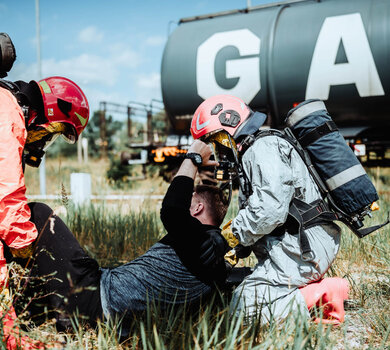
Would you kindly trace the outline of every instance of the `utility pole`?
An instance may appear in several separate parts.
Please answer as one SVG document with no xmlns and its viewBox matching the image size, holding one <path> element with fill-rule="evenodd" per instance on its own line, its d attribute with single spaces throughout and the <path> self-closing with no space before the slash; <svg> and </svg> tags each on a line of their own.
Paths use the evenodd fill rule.
<svg viewBox="0 0 390 350">
<path fill-rule="evenodd" d="M 37 70 L 38 80 L 42 79 L 41 64 L 41 54 L 40 31 L 40 21 L 39 0 L 35 0 L 36 22 L 36 26 L 37 48 Z M 43 156 L 40 165 L 39 169 L 40 189 L 40 194 L 42 195 L 46 195 L 46 167 L 45 162 L 46 156 Z"/>
<path fill-rule="evenodd" d="M 151 144 L 153 143 L 153 135 L 152 118 L 152 111 L 151 109 L 147 109 L 147 129 L 148 143 Z"/>
<path fill-rule="evenodd" d="M 99 112 L 100 120 L 100 130 L 101 148 L 101 156 L 104 158 L 108 157 L 107 156 L 107 146 L 108 146 L 106 130 L 106 103 L 102 101 L 101 105 L 104 108 L 100 108 L 100 114 Z"/>
<path fill-rule="evenodd" d="M 132 109 L 129 105 L 127 108 L 127 132 L 128 130 L 127 134 L 129 135 L 126 135 L 130 138 L 132 135 L 131 129 L 132 127 L 131 115 Z"/>
</svg>

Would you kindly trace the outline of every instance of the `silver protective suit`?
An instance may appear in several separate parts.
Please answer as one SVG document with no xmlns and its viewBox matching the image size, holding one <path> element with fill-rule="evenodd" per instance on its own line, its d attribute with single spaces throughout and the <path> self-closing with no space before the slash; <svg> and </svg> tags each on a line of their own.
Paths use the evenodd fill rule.
<svg viewBox="0 0 390 350">
<path fill-rule="evenodd" d="M 244 246 L 251 245 L 258 260 L 253 273 L 246 278 L 234 291 L 231 307 L 233 312 L 237 314 L 244 311 L 247 321 L 254 317 L 261 317 L 261 324 L 269 322 L 271 318 L 276 319 L 284 319 L 290 311 L 298 310 L 309 317 L 305 301 L 298 288 L 302 287 L 321 278 L 334 260 L 339 249 L 340 235 L 340 229 L 336 224 L 318 225 L 310 228 L 305 231 L 315 258 L 311 261 L 302 261 L 298 235 L 286 233 L 279 235 L 272 234 L 274 230 L 285 223 L 288 213 L 291 200 L 295 197 L 308 203 L 320 198 L 320 193 L 309 173 L 306 166 L 294 148 L 285 140 L 276 136 L 267 136 L 258 139 L 245 153 L 242 158 L 243 167 L 252 185 L 253 193 L 247 200 L 240 192 L 240 211 L 232 223 L 232 231 Z"/>
</svg>

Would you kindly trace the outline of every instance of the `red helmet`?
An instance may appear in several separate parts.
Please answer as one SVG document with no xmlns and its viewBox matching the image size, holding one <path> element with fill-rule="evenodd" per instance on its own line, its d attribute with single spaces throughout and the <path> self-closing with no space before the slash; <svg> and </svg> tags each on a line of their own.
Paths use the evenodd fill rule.
<svg viewBox="0 0 390 350">
<path fill-rule="evenodd" d="M 63 123 L 67 126 L 66 131 L 62 134 L 69 142 L 74 143 L 87 124 L 89 117 L 89 107 L 87 99 L 80 87 L 72 81 L 66 78 L 55 76 L 40 80 L 38 83 L 42 96 L 45 116 L 48 120 L 46 124 L 41 124 L 42 128 L 47 128 L 50 123 Z"/>
<path fill-rule="evenodd" d="M 233 137 L 241 125 L 252 115 L 252 111 L 242 99 L 229 95 L 217 95 L 207 99 L 201 103 L 195 112 L 191 124 L 191 133 L 194 139 L 198 139 L 220 130 L 224 130 Z"/>
</svg>

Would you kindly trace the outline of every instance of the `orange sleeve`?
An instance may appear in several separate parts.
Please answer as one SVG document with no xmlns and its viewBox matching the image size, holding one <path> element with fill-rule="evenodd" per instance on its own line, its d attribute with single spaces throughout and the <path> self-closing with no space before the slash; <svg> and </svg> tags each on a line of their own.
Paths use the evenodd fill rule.
<svg viewBox="0 0 390 350">
<path fill-rule="evenodd" d="M 37 230 L 34 224 L 30 220 L 31 213 L 27 204 L 27 200 L 25 194 L 26 191 L 22 166 L 22 155 L 27 135 L 24 119 L 22 111 L 13 95 L 7 90 L 0 88 L 0 238 L 9 246 L 17 249 L 25 247 L 35 240 L 37 236 Z"/>
</svg>

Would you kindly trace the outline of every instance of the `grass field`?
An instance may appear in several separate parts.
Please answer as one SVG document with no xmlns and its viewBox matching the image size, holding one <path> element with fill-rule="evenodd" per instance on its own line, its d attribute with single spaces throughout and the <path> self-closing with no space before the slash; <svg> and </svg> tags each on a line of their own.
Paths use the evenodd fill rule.
<svg viewBox="0 0 390 350">
<path fill-rule="evenodd" d="M 390 349 L 390 225 L 367 237 L 360 240 L 344 227 L 340 252 L 327 275 L 347 278 L 351 286 L 350 300 L 346 312 L 346 321 L 342 326 L 336 327 L 315 324 L 297 315 L 292 315 L 282 324 L 274 322 L 264 328 L 259 325 L 244 326 L 242 318 L 230 318 L 227 309 L 229 296 L 216 294 L 214 299 L 201 307 L 194 313 L 183 308 L 162 312 L 152 305 L 145 318 L 141 320 L 134 320 L 130 337 L 120 341 L 116 335 L 117 324 L 100 324 L 97 330 L 84 329 L 75 321 L 73 334 L 58 334 L 51 322 L 30 330 L 29 335 L 44 342 L 65 341 L 62 347 L 69 349 L 269 349 Z M 67 206 L 66 221 L 86 250 L 104 266 L 113 266 L 133 259 L 144 252 L 165 233 L 158 216 L 159 202 L 147 201 L 132 206 L 122 202 L 94 202 L 91 206 L 75 210 L 67 200 L 66 195 L 69 191 L 69 173 L 85 171 L 92 173 L 93 194 L 122 193 L 164 194 L 168 185 L 155 177 L 119 188 L 105 180 L 105 173 L 108 163 L 104 161 L 96 161 L 86 165 L 79 165 L 75 162 L 56 159 L 47 160 L 47 186 L 49 194 L 63 194 L 63 199 L 47 203 L 56 208 Z M 390 210 L 390 169 L 375 168 L 368 171 L 381 197 L 379 204 L 381 208 L 368 223 L 373 224 L 385 221 Z M 39 194 L 38 171 L 29 169 L 26 174 L 27 194 Z M 237 208 L 234 200 L 226 219 L 233 218 Z M 243 263 L 253 266 L 254 260 L 252 256 Z"/>
</svg>

